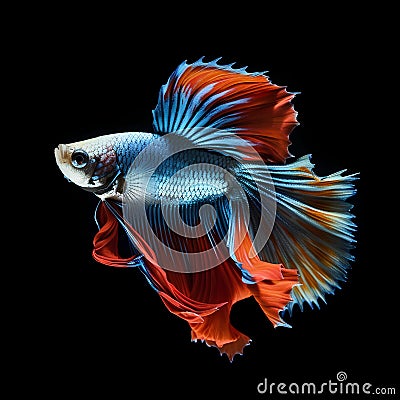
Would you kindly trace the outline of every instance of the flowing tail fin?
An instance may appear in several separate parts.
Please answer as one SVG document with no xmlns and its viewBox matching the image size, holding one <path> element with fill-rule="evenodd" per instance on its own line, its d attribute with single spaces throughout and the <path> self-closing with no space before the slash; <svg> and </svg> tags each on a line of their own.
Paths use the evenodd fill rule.
<svg viewBox="0 0 400 400">
<path fill-rule="evenodd" d="M 265 246 L 259 254 L 261 258 L 272 263 L 282 263 L 287 269 L 294 269 L 298 271 L 300 285 L 294 286 L 291 294 L 293 301 L 288 304 L 286 308 L 291 314 L 295 303 L 303 310 L 303 304 L 308 303 L 312 309 L 315 304 L 319 309 L 318 298 L 325 302 L 325 294 L 333 294 L 335 289 L 340 287 L 340 282 L 345 281 L 347 272 L 354 258 L 351 252 L 355 242 L 354 235 L 357 227 L 353 220 L 354 216 L 351 212 L 353 205 L 347 201 L 356 191 L 355 187 L 356 174 L 345 175 L 345 170 L 323 177 L 318 177 L 313 171 L 313 166 L 309 154 L 294 162 L 283 165 L 268 166 L 268 170 L 273 182 L 275 191 L 276 211 L 274 226 Z M 254 166 L 255 171 L 253 175 L 257 176 L 258 167 Z"/>
</svg>

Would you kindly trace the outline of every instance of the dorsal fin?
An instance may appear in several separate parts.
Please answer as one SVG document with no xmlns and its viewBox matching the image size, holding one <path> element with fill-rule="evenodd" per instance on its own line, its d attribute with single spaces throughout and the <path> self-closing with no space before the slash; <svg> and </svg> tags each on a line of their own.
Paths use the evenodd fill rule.
<svg viewBox="0 0 400 400">
<path fill-rule="evenodd" d="M 291 102 L 295 94 L 286 91 L 285 87 L 272 84 L 264 72 L 248 73 L 245 68 L 234 68 L 230 65 L 219 65 L 216 60 L 204 63 L 202 58 L 191 64 L 184 62 L 173 72 L 166 84 L 161 87 L 157 106 L 153 111 L 153 126 L 156 133 L 163 134 L 177 132 L 182 132 L 186 134 L 195 128 L 209 128 L 217 137 L 219 131 L 236 135 L 252 144 L 256 150 L 266 162 L 283 163 L 290 155 L 288 148 L 290 144 L 289 136 L 294 127 L 298 125 L 297 114 Z"/>
</svg>

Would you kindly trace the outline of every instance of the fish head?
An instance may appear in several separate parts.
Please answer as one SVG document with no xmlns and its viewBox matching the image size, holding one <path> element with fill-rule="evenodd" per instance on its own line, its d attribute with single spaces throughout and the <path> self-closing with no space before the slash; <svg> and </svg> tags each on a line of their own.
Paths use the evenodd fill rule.
<svg viewBox="0 0 400 400">
<path fill-rule="evenodd" d="M 68 144 L 59 144 L 54 150 L 56 162 L 59 168 L 67 180 L 88 191 L 99 193 L 103 190 L 107 189 L 116 178 L 119 172 L 116 154 L 111 138 L 107 140 L 92 139 Z"/>
</svg>

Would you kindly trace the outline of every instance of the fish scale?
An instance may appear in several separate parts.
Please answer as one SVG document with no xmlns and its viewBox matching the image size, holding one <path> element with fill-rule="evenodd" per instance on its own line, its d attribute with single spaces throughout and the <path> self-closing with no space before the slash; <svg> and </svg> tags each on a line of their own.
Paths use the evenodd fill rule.
<svg viewBox="0 0 400 400">
<path fill-rule="evenodd" d="M 226 179 L 226 173 L 230 173 L 234 174 L 234 169 L 236 165 L 235 161 L 227 157 L 200 150 L 193 149 L 181 152 L 173 155 L 161 163 L 154 173 L 151 179 L 151 187 L 155 188 L 154 198 L 157 202 L 164 199 L 180 201 L 182 204 L 203 201 L 212 200 L 216 198 L 227 194 L 228 190 L 228 183 Z"/>
<path fill-rule="evenodd" d="M 159 136 L 150 133 L 140 132 L 136 132 L 132 133 L 130 132 L 128 133 L 124 133 L 118 134 L 115 141 L 113 145 L 117 156 L 119 168 L 123 174 L 127 173 L 129 169 L 137 155 L 155 139 Z"/>
</svg>

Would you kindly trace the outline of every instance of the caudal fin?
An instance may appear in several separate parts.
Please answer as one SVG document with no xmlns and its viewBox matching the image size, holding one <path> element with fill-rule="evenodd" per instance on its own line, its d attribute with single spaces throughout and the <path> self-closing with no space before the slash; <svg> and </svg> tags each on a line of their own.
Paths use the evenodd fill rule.
<svg viewBox="0 0 400 400">
<path fill-rule="evenodd" d="M 354 258 L 351 252 L 355 242 L 354 235 L 357 227 L 353 220 L 354 216 L 351 212 L 353 205 L 347 200 L 356 193 L 355 184 L 356 174 L 345 175 L 345 170 L 323 177 L 317 176 L 313 171 L 313 166 L 309 155 L 300 158 L 296 161 L 285 165 L 275 166 L 269 166 L 269 171 L 275 187 L 276 209 L 276 216 L 273 230 L 265 247 L 261 253 L 262 257 L 272 262 L 281 263 L 287 268 L 298 270 L 300 277 L 300 285 L 293 288 L 292 294 L 293 300 L 287 307 L 291 314 L 294 304 L 298 304 L 302 311 L 304 302 L 318 307 L 318 299 L 325 301 L 326 294 L 333 294 L 335 289 L 340 287 L 340 282 L 346 280 L 346 275 Z"/>
</svg>

